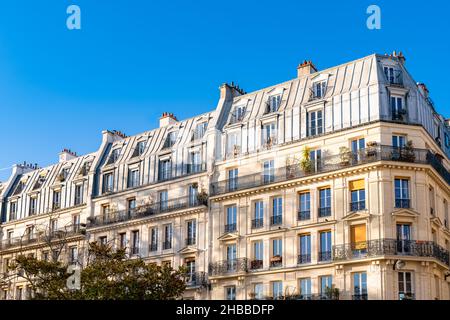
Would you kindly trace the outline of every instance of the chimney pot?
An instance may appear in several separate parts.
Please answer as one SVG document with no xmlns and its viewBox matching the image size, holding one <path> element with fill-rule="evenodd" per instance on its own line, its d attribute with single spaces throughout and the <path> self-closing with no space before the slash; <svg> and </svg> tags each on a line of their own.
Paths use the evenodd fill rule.
<svg viewBox="0 0 450 320">
<path fill-rule="evenodd" d="M 318 71 L 314 65 L 311 60 L 304 60 L 297 68 L 297 74 L 298 78 L 311 74 Z"/>
</svg>

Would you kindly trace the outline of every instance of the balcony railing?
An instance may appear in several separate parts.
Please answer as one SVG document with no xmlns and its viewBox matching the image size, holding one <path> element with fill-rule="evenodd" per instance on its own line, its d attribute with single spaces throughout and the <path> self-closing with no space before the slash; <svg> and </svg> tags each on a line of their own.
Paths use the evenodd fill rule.
<svg viewBox="0 0 450 320">
<path fill-rule="evenodd" d="M 166 241 L 164 242 L 163 243 L 163 250 L 167 250 L 172 248 L 172 242 L 170 241 Z"/>
<path fill-rule="evenodd" d="M 187 247 L 188 246 L 195 245 L 196 243 L 196 238 L 192 237 L 187 237 L 185 241 Z"/>
<path fill-rule="evenodd" d="M 233 224 L 226 224 L 224 229 L 225 233 L 229 233 L 236 232 L 237 230 L 237 224 L 235 223 L 231 223 Z"/>
<path fill-rule="evenodd" d="M 383 239 L 379 239 L 377 240 L 372 240 L 350 244 L 338 245 L 333 246 L 333 260 L 338 261 L 360 259 L 386 255 L 399 256 L 432 257 L 449 266 L 449 252 L 445 249 L 431 241 L 407 240 Z"/>
<path fill-rule="evenodd" d="M 392 73 L 385 74 L 387 81 L 390 85 L 395 86 L 403 86 L 403 75 L 401 70 L 394 70 L 394 72 Z"/>
<path fill-rule="evenodd" d="M 255 270 L 262 269 L 263 267 L 263 260 L 252 260 L 250 263 L 250 268 L 251 270 Z"/>
<path fill-rule="evenodd" d="M 311 254 L 302 254 L 298 255 L 298 264 L 301 265 L 299 264 L 304 264 L 311 263 Z"/>
<path fill-rule="evenodd" d="M 282 257 L 280 256 L 275 256 L 271 258 L 270 263 L 270 267 L 273 268 L 281 267 L 282 265 Z"/>
<path fill-rule="evenodd" d="M 207 286 L 208 282 L 207 272 L 194 272 L 192 273 L 188 273 L 186 277 L 186 284 L 187 288 L 203 287 Z"/>
<path fill-rule="evenodd" d="M 318 255 L 318 260 L 321 262 L 331 261 L 332 259 L 332 252 L 330 251 L 322 251 L 324 252 L 319 252 Z"/>
<path fill-rule="evenodd" d="M 259 219 L 253 219 L 252 222 L 252 229 L 255 229 L 262 228 L 264 224 L 262 218 L 257 218 Z"/>
<path fill-rule="evenodd" d="M 332 296 L 325 294 L 295 294 L 297 295 L 287 296 L 286 295 L 286 300 L 338 300 L 338 297 Z"/>
<path fill-rule="evenodd" d="M 400 300 L 415 300 L 415 294 L 411 292 L 402 292 L 398 294 L 399 301 Z"/>
<path fill-rule="evenodd" d="M 438 156 L 428 150 L 422 149 L 402 149 L 390 146 L 382 146 L 378 145 L 365 148 L 355 153 L 352 152 L 324 157 L 310 170 L 302 170 L 299 165 L 291 165 L 275 169 L 272 183 L 278 183 L 322 173 L 330 172 L 342 169 L 379 161 L 393 161 L 423 164 L 428 164 L 432 166 L 446 182 L 450 184 L 450 173 L 444 166 Z M 211 195 L 217 195 L 266 185 L 262 172 L 249 175 L 243 176 L 229 180 L 224 180 L 217 182 L 211 184 Z"/>
<path fill-rule="evenodd" d="M 200 164 L 190 164 L 178 165 L 174 168 L 166 170 L 160 170 L 158 177 L 158 182 L 162 182 L 171 180 L 199 173 L 206 171 L 206 163 L 202 163 Z"/>
<path fill-rule="evenodd" d="M 54 240 L 65 239 L 69 237 L 81 234 L 80 224 L 72 224 L 67 226 L 60 228 L 56 230 L 48 230 L 41 232 L 35 232 L 24 235 L 20 237 L 14 237 L 5 239 L 0 241 L 0 250 L 5 250 L 10 248 L 14 248 L 21 247 L 33 244 L 42 243 L 47 243 Z"/>
<path fill-rule="evenodd" d="M 352 300 L 368 300 L 368 294 L 366 293 L 362 293 L 360 294 L 353 294 L 352 296 Z"/>
<path fill-rule="evenodd" d="M 310 210 L 306 210 L 308 211 L 299 211 L 298 214 L 298 220 L 301 221 L 309 220 L 310 218 Z"/>
<path fill-rule="evenodd" d="M 99 216 L 89 219 L 87 226 L 91 228 L 101 226 L 147 217 L 179 210 L 187 209 L 204 205 L 206 205 L 205 199 L 192 199 L 192 197 L 187 196 L 160 202 L 157 202 L 153 204 L 140 206 L 133 209 L 128 209 L 114 212 L 110 212 L 106 215 Z"/>
<path fill-rule="evenodd" d="M 318 216 L 321 217 L 327 217 L 331 216 L 331 207 L 323 207 L 318 209 Z"/>
<path fill-rule="evenodd" d="M 243 272 L 247 272 L 248 270 L 248 259 L 246 258 L 240 258 L 236 259 L 219 261 L 214 263 L 210 263 L 209 266 L 209 274 L 213 276 L 218 276 L 222 275 L 238 273 Z"/>
<path fill-rule="evenodd" d="M 158 245 L 157 243 L 153 243 L 149 245 L 149 250 L 150 252 L 154 252 L 158 250 Z"/>
<path fill-rule="evenodd" d="M 274 215 L 276 216 L 271 216 L 271 224 L 272 226 L 277 225 L 281 225 L 282 223 L 282 215 Z"/>
<path fill-rule="evenodd" d="M 359 201 L 357 202 L 351 202 L 349 206 L 350 206 L 350 211 L 352 212 L 361 211 L 366 209 L 365 201 Z"/>
<path fill-rule="evenodd" d="M 410 208 L 410 199 L 395 199 L 395 208 Z"/>
</svg>

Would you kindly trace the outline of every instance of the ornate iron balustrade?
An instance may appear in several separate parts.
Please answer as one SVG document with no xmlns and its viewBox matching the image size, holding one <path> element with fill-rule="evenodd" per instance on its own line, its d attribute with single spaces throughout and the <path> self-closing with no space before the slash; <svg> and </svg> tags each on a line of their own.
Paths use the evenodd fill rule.
<svg viewBox="0 0 450 320">
<path fill-rule="evenodd" d="M 332 259 L 332 252 L 330 251 L 322 251 L 324 252 L 319 252 L 318 255 L 318 260 L 321 262 L 331 261 Z"/>
<path fill-rule="evenodd" d="M 248 259 L 246 258 L 238 258 L 238 259 L 218 261 L 219 262 L 211 263 L 209 265 L 209 274 L 213 276 L 218 276 L 222 275 L 238 273 L 243 272 L 247 272 L 248 270 Z"/>
<path fill-rule="evenodd" d="M 310 210 L 306 210 L 308 211 L 299 211 L 298 214 L 298 220 L 301 221 L 309 220 L 310 218 Z"/>
<path fill-rule="evenodd" d="M 365 201 L 358 201 L 356 202 L 351 202 L 349 206 L 350 206 L 350 211 L 354 212 L 359 211 L 365 210 L 366 209 L 366 205 Z"/>
<path fill-rule="evenodd" d="M 400 148 L 389 146 L 381 146 L 379 145 L 367 147 L 355 153 L 352 152 L 324 157 L 310 170 L 306 171 L 301 170 L 300 165 L 292 165 L 274 169 L 273 177 L 273 181 L 265 182 L 263 173 L 258 173 L 220 181 L 212 183 L 210 187 L 210 195 L 216 195 L 258 187 L 275 183 L 283 182 L 322 173 L 330 172 L 359 165 L 380 161 L 391 161 L 406 162 L 431 165 L 446 182 L 450 184 L 450 173 L 444 166 L 438 156 L 429 151 L 424 149 L 404 148 Z"/>
<path fill-rule="evenodd" d="M 153 243 L 149 245 L 149 250 L 150 252 L 154 252 L 158 250 L 158 245 L 157 243 Z"/>
<path fill-rule="evenodd" d="M 33 244 L 49 242 L 56 240 L 63 239 L 76 235 L 83 234 L 79 224 L 72 224 L 67 226 L 60 228 L 56 230 L 48 230 L 41 232 L 35 232 L 24 235 L 20 237 L 14 237 L 5 239 L 0 241 L 0 250 L 8 250 L 6 249 L 21 247 Z"/>
<path fill-rule="evenodd" d="M 331 207 L 321 207 L 323 208 L 318 208 L 318 216 L 321 217 L 327 217 L 331 216 Z"/>
<path fill-rule="evenodd" d="M 250 268 L 251 270 L 255 270 L 262 269 L 263 267 L 263 260 L 252 260 L 250 263 Z"/>
<path fill-rule="evenodd" d="M 368 300 L 368 294 L 366 293 L 362 293 L 360 294 L 356 294 L 352 295 L 352 300 Z"/>
<path fill-rule="evenodd" d="M 339 261 L 357 259 L 361 259 L 385 255 L 402 256 L 431 257 L 436 259 L 449 266 L 449 252 L 445 249 L 431 241 L 406 240 L 384 239 L 378 239 L 376 240 L 372 240 L 350 244 L 337 245 L 333 246 L 333 261 Z"/>
<path fill-rule="evenodd" d="M 184 177 L 198 173 L 205 172 L 207 167 L 205 162 L 200 164 L 190 164 L 178 165 L 174 167 L 176 168 L 171 168 L 167 171 L 161 170 L 160 171 L 158 175 L 158 183 L 161 182 L 172 180 L 179 178 Z"/>
<path fill-rule="evenodd" d="M 261 228 L 263 227 L 264 223 L 262 218 L 258 218 L 260 219 L 253 219 L 252 222 L 252 229 L 256 229 Z"/>
<path fill-rule="evenodd" d="M 410 199 L 395 199 L 395 208 L 410 208 Z"/>
<path fill-rule="evenodd" d="M 110 212 L 104 216 L 97 216 L 92 218 L 88 218 L 88 222 L 87 226 L 91 228 L 132 220 L 155 215 L 162 214 L 174 211 L 196 207 L 203 205 L 206 205 L 206 199 L 194 199 L 188 196 L 178 198 L 160 202 L 157 202 L 153 204 L 140 206 L 133 209 L 128 209 L 114 212 Z"/>
<path fill-rule="evenodd" d="M 231 223 L 233 224 L 226 224 L 224 229 L 225 233 L 229 233 L 236 232 L 237 230 L 237 224 L 235 223 Z"/>
<path fill-rule="evenodd" d="M 287 296 L 286 295 L 285 300 L 339 300 L 339 298 L 334 296 L 332 298 L 330 295 L 324 294 L 294 294 L 296 295 Z"/>
<path fill-rule="evenodd" d="M 192 273 L 188 273 L 186 277 L 186 285 L 188 288 L 199 287 L 206 287 L 208 284 L 208 276 L 206 272 L 196 272 Z"/>
<path fill-rule="evenodd" d="M 282 215 L 274 215 L 276 216 L 271 216 L 271 225 L 281 225 L 282 223 Z"/>
<path fill-rule="evenodd" d="M 298 255 L 298 264 L 301 265 L 299 264 L 304 264 L 311 263 L 311 254 L 302 254 Z"/>
</svg>

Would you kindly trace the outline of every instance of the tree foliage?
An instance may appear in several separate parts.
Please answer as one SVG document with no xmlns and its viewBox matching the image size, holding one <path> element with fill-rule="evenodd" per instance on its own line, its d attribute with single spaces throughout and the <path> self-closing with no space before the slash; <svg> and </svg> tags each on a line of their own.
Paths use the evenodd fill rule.
<svg viewBox="0 0 450 320">
<path fill-rule="evenodd" d="M 80 271 L 80 289 L 76 290 L 67 288 L 67 281 L 71 274 L 66 271 L 68 266 L 58 261 L 43 261 L 31 256 L 19 255 L 8 268 L 15 274 L 25 279 L 31 287 L 34 293 L 34 299 L 63 300 L 67 299 L 86 300 L 138 300 L 153 299 L 164 300 L 180 298 L 185 289 L 185 270 L 182 266 L 178 270 L 174 270 L 169 266 L 165 265 L 161 266 L 146 263 L 143 259 L 137 257 L 128 258 L 125 249 L 114 250 L 109 246 L 94 242 L 89 244 L 87 265 Z"/>
</svg>

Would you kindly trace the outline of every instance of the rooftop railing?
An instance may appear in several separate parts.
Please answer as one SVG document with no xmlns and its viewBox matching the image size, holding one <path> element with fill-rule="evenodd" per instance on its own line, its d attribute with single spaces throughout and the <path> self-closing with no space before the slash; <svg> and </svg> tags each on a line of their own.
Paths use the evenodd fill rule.
<svg viewBox="0 0 450 320">
<path fill-rule="evenodd" d="M 152 204 L 140 206 L 133 209 L 121 210 L 122 211 L 110 212 L 104 216 L 96 216 L 92 219 L 88 219 L 87 227 L 90 228 L 102 226 L 141 218 L 170 212 L 199 206 L 206 205 L 205 199 L 188 197 L 188 196 L 177 198 L 159 202 L 157 202 Z"/>
<path fill-rule="evenodd" d="M 233 179 L 233 181 L 227 180 L 212 183 L 210 187 L 210 193 L 212 196 L 271 184 L 288 181 L 294 179 L 325 173 L 369 163 L 380 161 L 393 161 L 414 163 L 431 165 L 447 183 L 450 183 L 450 173 L 444 166 L 439 158 L 434 154 L 428 150 L 423 149 L 403 148 L 388 146 L 370 146 L 355 153 L 351 152 L 323 157 L 315 166 L 311 166 L 309 170 L 302 170 L 299 165 L 292 165 L 274 169 L 273 178 L 268 180 L 264 178 L 263 172 L 238 177 Z"/>
</svg>

